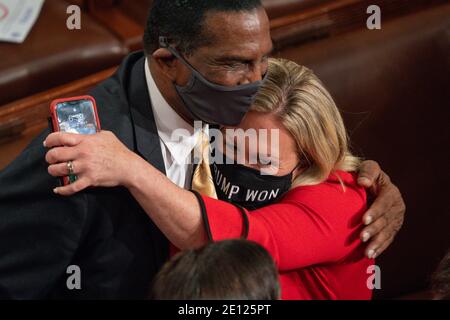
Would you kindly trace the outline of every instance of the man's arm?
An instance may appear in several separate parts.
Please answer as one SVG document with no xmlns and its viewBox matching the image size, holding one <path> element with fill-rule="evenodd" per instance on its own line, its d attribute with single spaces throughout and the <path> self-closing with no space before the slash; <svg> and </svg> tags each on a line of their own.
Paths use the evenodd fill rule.
<svg viewBox="0 0 450 320">
<path fill-rule="evenodd" d="M 366 249 L 366 255 L 370 258 L 374 258 L 380 255 L 393 241 L 403 224 L 406 207 L 399 189 L 392 183 L 388 175 L 382 171 L 378 163 L 371 161 L 365 161 L 361 166 L 359 174 L 358 183 L 367 189 L 376 199 L 363 217 L 363 221 L 366 226 L 362 231 L 360 235 L 362 241 L 366 242 L 370 240 Z"/>
<path fill-rule="evenodd" d="M 55 286 L 66 277 L 66 269 L 70 264 L 74 254 L 78 247 L 86 217 L 85 195 L 80 194 L 73 198 L 62 199 L 53 194 L 52 190 L 57 184 L 57 180 L 48 174 L 45 159 L 45 149 L 42 145 L 42 140 L 50 133 L 46 131 L 33 141 L 31 145 L 12 163 L 0 173 L 0 294 L 1 298 L 18 299 L 27 299 L 46 298 Z"/>
</svg>

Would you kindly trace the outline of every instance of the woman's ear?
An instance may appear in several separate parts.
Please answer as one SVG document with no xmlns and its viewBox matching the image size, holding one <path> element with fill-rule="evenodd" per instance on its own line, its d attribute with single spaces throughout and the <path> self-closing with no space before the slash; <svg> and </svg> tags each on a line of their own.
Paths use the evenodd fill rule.
<svg viewBox="0 0 450 320">
<path fill-rule="evenodd" d="M 173 82 L 177 79 L 178 73 L 178 65 L 176 57 L 168 50 L 164 48 L 160 48 L 153 52 L 152 57 L 155 62 L 162 73 L 165 75 Z"/>
<path fill-rule="evenodd" d="M 292 172 L 293 177 L 293 181 L 294 180 L 304 172 L 308 167 L 309 166 L 308 163 L 307 159 L 303 158 L 299 156 L 298 159 L 298 163 L 297 165 Z"/>
<path fill-rule="evenodd" d="M 299 167 L 296 168 L 293 172 L 292 179 L 295 180 L 298 178 L 305 169 L 299 166 Z"/>
</svg>

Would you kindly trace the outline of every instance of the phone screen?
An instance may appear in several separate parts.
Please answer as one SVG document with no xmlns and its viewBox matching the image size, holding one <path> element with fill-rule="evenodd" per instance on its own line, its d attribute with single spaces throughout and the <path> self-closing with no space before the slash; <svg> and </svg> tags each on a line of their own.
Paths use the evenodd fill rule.
<svg viewBox="0 0 450 320">
<path fill-rule="evenodd" d="M 80 100 L 58 103 L 56 107 L 56 114 L 59 127 L 61 132 L 80 134 L 87 135 L 94 134 L 98 131 L 95 110 L 92 101 L 85 99 L 84 100 Z"/>
</svg>

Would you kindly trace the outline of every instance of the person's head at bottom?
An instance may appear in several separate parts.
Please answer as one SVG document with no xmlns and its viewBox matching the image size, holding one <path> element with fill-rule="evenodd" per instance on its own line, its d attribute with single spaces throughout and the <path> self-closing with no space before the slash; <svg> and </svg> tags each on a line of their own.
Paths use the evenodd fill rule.
<svg viewBox="0 0 450 320">
<path fill-rule="evenodd" d="M 432 289 L 433 295 L 435 300 L 450 300 L 450 250 L 440 263 L 437 269 L 432 277 Z"/>
<path fill-rule="evenodd" d="M 269 253 L 262 247 L 256 243 L 244 240 L 228 240 L 212 243 L 197 249 L 180 252 L 164 265 L 156 277 L 151 288 L 149 298 L 157 300 L 276 300 L 280 298 L 280 289 L 276 267 Z"/>
</svg>

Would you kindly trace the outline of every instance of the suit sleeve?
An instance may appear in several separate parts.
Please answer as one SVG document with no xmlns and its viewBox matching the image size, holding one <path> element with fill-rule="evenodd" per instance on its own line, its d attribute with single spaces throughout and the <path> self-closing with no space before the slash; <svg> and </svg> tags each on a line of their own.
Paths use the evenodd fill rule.
<svg viewBox="0 0 450 320">
<path fill-rule="evenodd" d="M 277 204 L 270 205 L 254 211 L 246 211 L 248 222 L 248 230 L 245 230 L 245 222 L 241 210 L 230 203 L 205 197 L 203 197 L 207 219 L 206 229 L 211 235 L 213 241 L 238 238 L 248 232 L 248 240 L 255 241 L 267 249 L 274 259 L 280 271 L 289 271 L 317 264 L 341 261 L 352 257 L 357 247 L 361 245 L 358 235 L 361 224 L 361 217 L 365 210 L 365 196 L 361 193 L 348 187 L 345 193 L 334 186 L 298 188 L 292 191 Z"/>
<path fill-rule="evenodd" d="M 66 271 L 79 244 L 87 213 L 86 209 L 85 196 L 79 195 L 69 198 L 59 197 L 52 192 L 59 182 L 48 174 L 45 159 L 46 150 L 41 143 L 50 132 L 46 130 L 28 146 L 21 155 L 0 173 L 0 297 L 8 299 L 28 299 L 45 298 L 60 279 L 66 276 Z"/>
</svg>

